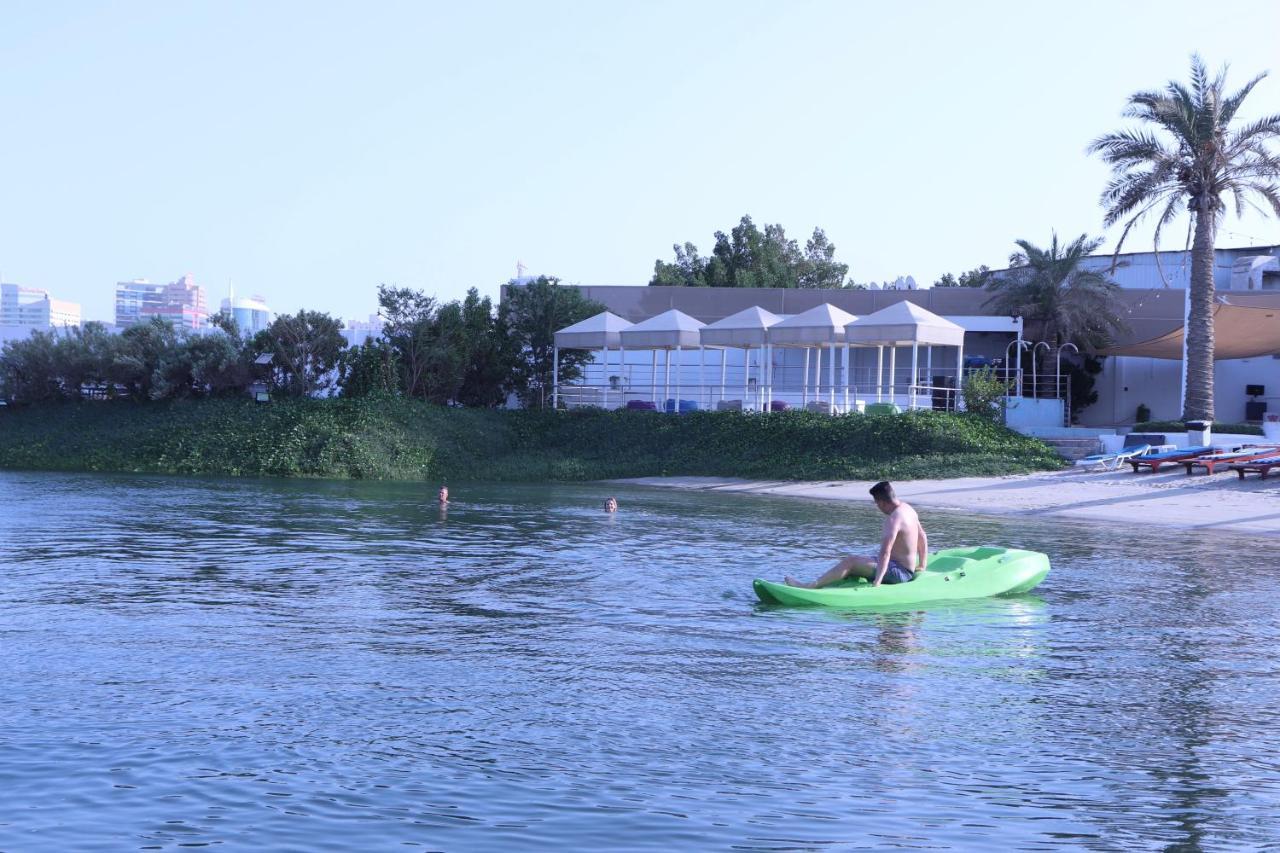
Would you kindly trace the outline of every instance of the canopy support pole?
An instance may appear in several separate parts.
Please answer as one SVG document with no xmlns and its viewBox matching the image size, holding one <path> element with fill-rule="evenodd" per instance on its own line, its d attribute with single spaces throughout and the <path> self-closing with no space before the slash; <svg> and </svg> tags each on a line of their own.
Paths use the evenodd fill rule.
<svg viewBox="0 0 1280 853">
<path fill-rule="evenodd" d="M 926 385 L 930 390 L 930 409 L 933 409 L 933 394 L 932 353 L 932 344 L 926 346 Z"/>
<path fill-rule="evenodd" d="M 651 399 L 655 406 L 657 401 L 656 388 L 657 350 L 652 350 L 651 353 L 652 357 L 651 372 Z"/>
<path fill-rule="evenodd" d="M 829 366 L 828 370 L 829 376 L 829 414 L 834 415 L 836 411 L 835 399 L 836 395 L 835 380 L 835 341 L 829 342 Z"/>
<path fill-rule="evenodd" d="M 704 377 L 705 371 L 705 347 L 700 344 L 699 349 L 698 397 L 698 402 L 700 409 L 704 406 L 710 409 L 709 400 L 704 402 L 703 396 L 705 388 L 705 381 Z"/>
<path fill-rule="evenodd" d="M 676 345 L 676 377 L 675 390 L 675 413 L 680 415 L 681 376 L 682 368 L 682 349 L 680 344 Z"/>
<path fill-rule="evenodd" d="M 897 347 L 895 343 L 889 349 L 889 402 L 896 406 L 896 353 Z"/>
<path fill-rule="evenodd" d="M 773 379 L 773 349 L 772 344 L 765 344 L 766 359 L 765 382 L 765 391 L 762 401 L 762 411 L 772 411 Z"/>
<path fill-rule="evenodd" d="M 608 393 L 609 389 L 608 372 L 608 359 L 609 349 L 607 345 L 603 349 L 604 362 L 603 367 L 604 379 L 604 383 L 602 401 L 602 405 L 604 409 L 608 410 Z"/>
<path fill-rule="evenodd" d="M 627 374 L 625 366 L 625 346 L 620 344 L 619 351 L 619 370 L 620 398 L 625 398 L 624 389 L 629 387 L 629 381 L 627 381 Z M 622 408 L 625 408 L 625 399 L 622 399 L 623 404 Z"/>
<path fill-rule="evenodd" d="M 721 350 L 721 364 L 719 388 L 720 390 L 719 398 L 722 403 L 725 398 L 726 386 L 727 348 Z"/>
<path fill-rule="evenodd" d="M 749 398 L 748 394 L 749 390 L 750 358 L 751 351 L 749 346 L 744 348 L 744 365 L 743 394 L 742 398 L 744 412 L 749 405 Z"/>
<path fill-rule="evenodd" d="M 553 381 L 552 404 L 553 411 L 558 408 L 558 404 L 559 372 L 558 368 L 559 360 L 559 346 L 553 346 Z"/>
<path fill-rule="evenodd" d="M 810 348 L 805 346 L 804 353 L 804 368 L 802 384 L 802 408 L 807 406 L 808 398 L 809 366 L 810 368 Z"/>
<path fill-rule="evenodd" d="M 666 403 L 670 398 L 670 373 L 671 351 L 669 348 L 664 351 L 664 401 L 663 412 L 666 408 Z"/>
<path fill-rule="evenodd" d="M 912 365 L 911 384 L 909 392 L 909 405 L 911 410 L 914 411 L 916 407 L 917 387 L 919 383 L 918 362 L 918 342 L 913 341 L 912 346 Z"/>
<path fill-rule="evenodd" d="M 883 363 L 884 349 L 883 345 L 877 345 L 876 397 L 877 403 L 882 402 L 882 393 L 884 381 L 884 367 Z"/>
<path fill-rule="evenodd" d="M 816 362 L 814 368 L 814 394 L 813 394 L 815 405 L 821 400 L 821 383 L 822 361 L 822 350 L 820 345 L 815 348 Z"/>
<path fill-rule="evenodd" d="M 844 410 L 847 415 L 850 411 L 850 359 L 851 351 L 850 344 L 846 342 L 844 349 L 843 363 L 844 377 Z"/>
<path fill-rule="evenodd" d="M 959 404 L 962 398 L 963 384 L 964 344 L 962 339 L 958 349 L 957 360 L 957 378 L 956 387 L 949 410 L 954 411 L 959 411 Z"/>
</svg>

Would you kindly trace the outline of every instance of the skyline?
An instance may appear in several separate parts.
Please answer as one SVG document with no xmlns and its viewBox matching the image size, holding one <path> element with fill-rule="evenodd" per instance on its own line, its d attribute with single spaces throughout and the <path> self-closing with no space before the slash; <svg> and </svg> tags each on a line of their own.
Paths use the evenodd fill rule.
<svg viewBox="0 0 1280 853">
<path fill-rule="evenodd" d="M 105 7 L 49 6 L 12 8 L 0 40 L 0 66 L 11 85 L 0 88 L 0 153 L 9 203 L 0 207 L 0 270 L 6 280 L 80 303 L 88 319 L 110 319 L 115 281 L 166 281 L 191 272 L 216 304 L 233 280 L 237 293 L 261 293 L 283 314 L 305 306 L 357 321 L 376 311 L 376 285 L 391 282 L 456 300 L 472 285 L 493 297 L 523 259 L 529 271 L 583 284 L 643 284 L 677 241 L 710 253 L 713 231 L 730 229 L 742 215 L 781 225 L 802 243 L 815 226 L 824 229 L 857 282 L 912 275 L 922 284 L 984 264 L 1001 267 L 1016 240 L 1103 233 L 1099 196 L 1109 170 L 1083 151 L 1090 138 L 1128 124 L 1120 114 L 1129 93 L 1186 77 L 1189 54 L 1198 50 L 1213 69 L 1229 60 L 1232 89 L 1264 70 L 1273 74 L 1251 95 L 1247 117 L 1280 111 L 1280 69 L 1270 48 L 1241 39 L 1239 30 L 1280 30 L 1280 6 L 1238 1 L 1204 24 L 1189 3 L 1073 4 L 1071 18 L 1003 3 L 965 11 L 934 3 L 864 14 L 841 3 L 655 5 L 622 10 L 567 3 L 458 9 L 382 2 L 357 14 L 299 4 Z M 1224 222 L 1218 246 L 1280 243 L 1280 226 L 1255 216 Z M 1129 236 L 1126 251 L 1151 249 L 1149 229 Z M 1054 26 L 1052 43 L 1009 36 Z M 1169 231 L 1163 249 L 1179 249 L 1181 232 Z"/>
</svg>

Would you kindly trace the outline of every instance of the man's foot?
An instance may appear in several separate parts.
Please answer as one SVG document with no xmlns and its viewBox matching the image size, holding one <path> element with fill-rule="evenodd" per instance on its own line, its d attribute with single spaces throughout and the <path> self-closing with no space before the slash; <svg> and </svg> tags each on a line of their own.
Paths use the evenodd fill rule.
<svg viewBox="0 0 1280 853">
<path fill-rule="evenodd" d="M 784 583 L 789 586 L 803 588 L 812 588 L 812 584 L 802 582 L 796 579 L 792 576 L 786 576 L 784 579 Z"/>
</svg>

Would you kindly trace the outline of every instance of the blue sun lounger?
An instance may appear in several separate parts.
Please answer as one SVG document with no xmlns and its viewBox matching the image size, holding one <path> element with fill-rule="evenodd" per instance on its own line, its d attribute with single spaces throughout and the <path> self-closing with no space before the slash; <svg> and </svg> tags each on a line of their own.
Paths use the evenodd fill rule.
<svg viewBox="0 0 1280 853">
<path fill-rule="evenodd" d="M 1214 453 L 1217 449 L 1210 446 L 1192 446 L 1133 458 L 1126 461 L 1133 467 L 1134 473 L 1138 473 L 1143 467 L 1149 468 L 1150 472 L 1156 473 L 1164 465 L 1184 462 L 1206 454 Z"/>
<path fill-rule="evenodd" d="M 1132 447 L 1127 447 L 1115 452 L 1093 454 L 1075 461 L 1075 466 L 1080 467 L 1094 466 L 1099 470 L 1116 470 L 1124 463 L 1135 457 L 1151 453 L 1153 449 L 1150 444 L 1142 444 Z"/>
</svg>

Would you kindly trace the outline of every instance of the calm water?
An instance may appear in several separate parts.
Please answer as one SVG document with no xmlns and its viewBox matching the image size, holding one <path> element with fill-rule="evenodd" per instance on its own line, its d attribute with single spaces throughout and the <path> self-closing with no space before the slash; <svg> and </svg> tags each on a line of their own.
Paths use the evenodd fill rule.
<svg viewBox="0 0 1280 853">
<path fill-rule="evenodd" d="M 0 473 L 0 850 L 155 849 L 216 845 L 231 849 L 495 849 L 806 850 L 869 847 L 1239 849 L 1280 839 L 1280 544 L 1213 532 L 1199 536 L 926 515 L 934 545 L 1001 543 L 1049 551 L 1055 570 L 1035 595 L 897 615 L 852 615 L 757 606 L 749 584 L 753 575 L 816 574 L 842 548 L 873 548 L 877 520 L 869 506 L 619 489 L 622 512 L 612 519 L 598 510 L 605 486 L 454 487 L 457 503 L 442 517 L 425 486 Z"/>
</svg>

